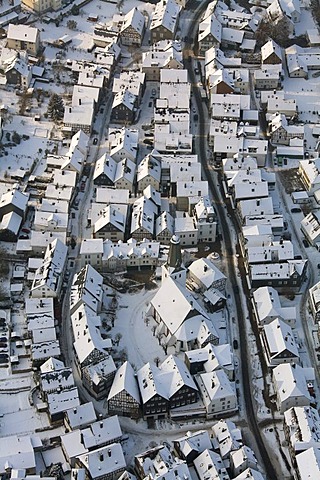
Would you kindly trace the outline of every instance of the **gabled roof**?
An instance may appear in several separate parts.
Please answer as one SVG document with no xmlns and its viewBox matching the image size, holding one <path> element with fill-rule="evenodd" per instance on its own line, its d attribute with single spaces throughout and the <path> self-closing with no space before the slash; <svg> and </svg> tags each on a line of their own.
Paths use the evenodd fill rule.
<svg viewBox="0 0 320 480">
<path fill-rule="evenodd" d="M 134 370 L 129 362 L 125 362 L 117 371 L 114 378 L 108 397 L 108 401 L 118 394 L 123 391 L 127 392 L 139 405 L 141 403 L 139 390 L 136 376 Z"/>
<path fill-rule="evenodd" d="M 178 17 L 181 7 L 173 0 L 162 0 L 156 4 L 156 7 L 151 21 L 150 28 L 151 31 L 162 26 L 173 34 L 175 30 Z"/>
<path fill-rule="evenodd" d="M 152 305 L 172 334 L 174 334 L 186 319 L 196 317 L 207 318 L 207 315 L 202 308 L 187 289 L 174 281 L 171 277 L 168 277 L 151 301 Z"/>
<path fill-rule="evenodd" d="M 143 14 L 135 7 L 134 7 L 125 15 L 121 29 L 120 33 L 124 33 L 126 29 L 130 27 L 135 30 L 137 34 L 142 35 L 145 23 L 145 19 Z"/>
<path fill-rule="evenodd" d="M 217 268 L 209 258 L 201 258 L 191 263 L 192 264 L 188 267 L 190 272 L 200 280 L 205 286 L 208 289 L 216 282 L 220 280 L 226 280 L 226 276 Z"/>
</svg>

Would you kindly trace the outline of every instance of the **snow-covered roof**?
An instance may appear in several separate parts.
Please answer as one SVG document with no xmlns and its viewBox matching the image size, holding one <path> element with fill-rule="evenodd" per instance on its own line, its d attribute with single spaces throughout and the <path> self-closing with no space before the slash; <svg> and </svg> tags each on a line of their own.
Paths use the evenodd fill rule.
<svg viewBox="0 0 320 480">
<path fill-rule="evenodd" d="M 126 219 L 124 215 L 116 208 L 111 205 L 109 205 L 103 209 L 102 213 L 94 224 L 94 233 L 96 233 L 108 225 L 112 225 L 114 229 L 120 232 L 125 232 Z"/>
<path fill-rule="evenodd" d="M 173 34 L 175 30 L 178 19 L 179 14 L 181 7 L 173 0 L 162 0 L 156 4 L 156 7 L 151 20 L 150 29 L 151 31 L 160 27 L 164 27 L 167 30 Z"/>
<path fill-rule="evenodd" d="M 221 457 L 218 453 L 214 452 L 210 449 L 205 449 L 198 457 L 194 459 L 194 466 L 200 480 L 208 480 L 208 478 L 212 479 L 221 480 L 229 480 L 230 478 L 226 469 L 226 467 Z"/>
<path fill-rule="evenodd" d="M 112 475 L 113 472 L 120 472 L 126 468 L 126 463 L 123 452 L 122 447 L 119 443 L 114 443 L 90 452 L 82 454 L 78 456 L 78 462 L 84 466 L 89 473 L 90 477 L 94 479 L 98 477 Z"/>
<path fill-rule="evenodd" d="M 151 303 L 154 308 L 171 333 L 174 334 L 187 318 L 199 317 L 202 319 L 207 318 L 207 315 L 199 304 L 187 289 L 174 281 L 170 276 L 162 285 L 151 301 Z"/>
<path fill-rule="evenodd" d="M 80 302 L 90 307 L 93 311 L 97 312 L 99 305 L 102 300 L 103 291 L 102 287 L 103 283 L 103 278 L 91 265 L 87 265 L 74 275 L 74 276 L 70 294 L 70 308 L 71 310 Z"/>
<path fill-rule="evenodd" d="M 38 28 L 33 27 L 26 25 L 13 24 L 9 24 L 7 34 L 7 38 L 24 42 L 32 43 L 36 43 L 39 33 L 39 32 Z"/>
<path fill-rule="evenodd" d="M 240 449 L 243 444 L 241 430 L 236 427 L 235 423 L 229 420 L 221 420 L 211 427 L 214 435 L 214 439 L 217 443 L 217 446 L 220 452 L 220 455 L 224 458 L 228 457 L 231 451 Z"/>
<path fill-rule="evenodd" d="M 147 156 L 142 159 L 137 168 L 137 182 L 138 182 L 149 176 L 151 177 L 158 182 L 160 182 L 161 172 L 161 164 L 157 159 L 152 156 L 152 154 L 148 154 Z"/>
<path fill-rule="evenodd" d="M 264 44 L 261 48 L 261 54 L 262 62 L 263 62 L 273 54 L 277 56 L 279 60 L 279 63 L 281 63 L 282 56 L 281 53 L 281 49 L 279 45 L 271 39 L 269 41 Z"/>
<path fill-rule="evenodd" d="M 296 455 L 295 459 L 296 461 L 300 479 L 303 480 L 320 480 L 320 448 L 312 447 Z"/>
<path fill-rule="evenodd" d="M 0 230 L 8 230 L 12 232 L 13 234 L 17 235 L 19 231 L 22 221 L 22 217 L 18 214 L 14 212 L 8 212 L 7 214 L 3 215 L 0 225 Z"/>
<path fill-rule="evenodd" d="M 66 390 L 51 392 L 47 392 L 47 400 L 49 412 L 51 416 L 55 415 L 59 413 L 64 412 L 68 409 L 78 407 L 80 403 L 77 386 L 73 388 Z"/>
<path fill-rule="evenodd" d="M 320 448 L 320 420 L 318 411 L 314 407 L 305 406 L 303 407 L 293 407 L 284 412 L 284 422 L 289 431 L 290 442 L 295 452 L 297 452 L 312 447 Z"/>
<path fill-rule="evenodd" d="M 140 395 L 137 381 L 135 373 L 130 363 L 126 361 L 117 371 L 114 378 L 108 397 L 108 402 L 112 398 L 117 395 L 123 391 L 127 392 L 136 402 L 140 404 Z"/>
<path fill-rule="evenodd" d="M 24 193 L 19 190 L 18 188 L 14 188 L 14 189 L 2 194 L 0 201 L 0 209 L 8 205 L 12 205 L 12 206 L 17 208 L 23 212 L 23 214 L 26 210 L 29 198 L 29 194 Z"/>
<path fill-rule="evenodd" d="M 196 260 L 188 267 L 189 271 L 193 275 L 208 289 L 217 282 L 222 280 L 226 280 L 226 276 L 219 270 L 209 258 L 201 258 Z"/>
<path fill-rule="evenodd" d="M 52 292 L 53 297 L 58 294 L 62 281 L 62 274 L 63 274 L 67 259 L 67 255 L 68 249 L 66 245 L 62 243 L 59 239 L 55 239 L 47 247 L 42 266 L 36 270 L 34 279 L 31 290 L 31 294 L 34 295 L 36 291 L 41 290 L 45 287 Z"/>
<path fill-rule="evenodd" d="M 80 405 L 77 407 L 67 410 L 65 414 L 68 419 L 68 422 L 72 430 L 84 426 L 82 425 L 90 424 L 96 421 L 96 416 L 93 404 L 92 402 L 88 402 Z"/>
<path fill-rule="evenodd" d="M 84 364 L 90 356 L 95 352 L 97 353 L 97 357 L 101 360 L 108 357 L 108 352 L 111 348 L 112 344 L 110 338 L 104 339 L 102 337 L 98 327 L 101 325 L 101 320 L 99 316 L 95 315 L 93 311 L 82 303 L 75 312 L 71 316 L 71 321 L 75 340 L 73 345 L 80 364 Z"/>
<path fill-rule="evenodd" d="M 174 440 L 174 444 L 179 446 L 179 450 L 181 451 L 185 458 L 193 451 L 198 452 L 202 452 L 206 449 L 211 449 L 212 445 L 210 437 L 208 431 L 204 430 L 194 432 L 188 431 L 185 436 L 179 438 Z"/>
<path fill-rule="evenodd" d="M 8 466 L 10 466 L 10 468 L 31 470 L 35 469 L 36 465 L 32 437 L 29 436 L 15 435 L 10 436 L 0 437 L 0 473 L 5 474 L 7 470 Z"/>
<path fill-rule="evenodd" d="M 213 372 L 208 372 L 200 374 L 197 382 L 202 393 L 202 398 L 205 405 L 207 406 L 216 400 L 221 400 L 222 398 L 237 397 L 231 383 L 226 374 L 223 370 L 218 370 Z"/>
<path fill-rule="evenodd" d="M 86 428 L 81 430 L 83 441 L 84 447 L 91 451 L 94 447 L 105 444 L 109 444 L 121 438 L 122 436 L 122 432 L 119 421 L 118 416 L 114 415 L 95 422 Z"/>
<path fill-rule="evenodd" d="M 143 405 L 144 404 L 151 400 L 156 394 L 163 398 L 167 400 L 169 399 L 168 391 L 165 379 L 159 375 L 159 368 L 149 362 L 139 369 L 137 373 L 137 378 Z"/>
<path fill-rule="evenodd" d="M 264 333 L 268 347 L 268 349 L 270 356 L 270 361 L 278 358 L 276 357 L 281 357 L 281 354 L 285 354 L 290 355 L 293 361 L 299 359 L 299 352 L 294 337 L 291 327 L 281 320 L 276 319 L 270 323 L 264 326 Z"/>
<path fill-rule="evenodd" d="M 300 402 L 306 402 L 303 404 L 308 405 L 311 399 L 307 386 L 307 380 L 311 380 L 308 376 L 310 377 L 309 369 L 305 369 L 299 365 L 293 364 L 281 364 L 273 369 L 272 373 L 274 382 L 276 386 L 276 392 L 280 402 L 280 405 L 290 399 L 295 402 L 299 402 L 299 404 L 302 405 Z"/>
<path fill-rule="evenodd" d="M 142 35 L 145 23 L 145 19 L 143 14 L 136 8 L 138 7 L 133 7 L 124 17 L 123 22 L 121 28 L 120 33 L 123 33 L 129 26 L 137 32 L 137 34 Z"/>
<path fill-rule="evenodd" d="M 273 288 L 268 286 L 264 286 L 259 288 L 253 292 L 253 296 L 255 304 L 256 311 L 258 316 L 258 321 L 261 325 L 277 318 L 286 321 L 295 320 L 297 314 L 296 307 L 282 307 L 280 301 L 279 295 L 277 291 Z"/>
</svg>

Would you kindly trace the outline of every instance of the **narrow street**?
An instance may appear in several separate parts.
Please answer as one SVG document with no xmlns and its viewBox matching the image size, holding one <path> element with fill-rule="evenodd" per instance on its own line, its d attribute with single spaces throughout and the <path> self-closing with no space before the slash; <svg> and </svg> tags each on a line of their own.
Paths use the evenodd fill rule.
<svg viewBox="0 0 320 480">
<path fill-rule="evenodd" d="M 206 121 L 205 110 L 203 106 L 199 87 L 195 87 L 196 80 L 192 62 L 190 60 L 189 53 L 191 45 L 186 45 L 188 56 L 184 55 L 184 65 L 188 70 L 190 82 L 192 83 L 193 96 L 196 103 L 199 116 L 199 130 L 195 140 L 196 144 L 195 152 L 198 152 L 205 178 L 208 182 L 212 196 L 215 201 L 215 207 L 223 240 L 224 251 L 226 256 L 229 281 L 233 287 L 234 299 L 238 318 L 241 359 L 241 372 L 247 422 L 256 442 L 261 457 L 269 480 L 273 480 L 278 478 L 277 472 L 274 464 L 274 460 L 270 456 L 261 434 L 256 416 L 257 409 L 253 399 L 248 341 L 246 329 L 246 320 L 238 289 L 239 289 L 234 261 L 236 257 L 236 252 L 234 249 L 228 222 L 226 216 L 226 209 L 219 203 L 219 195 L 215 184 L 213 180 L 212 172 L 209 167 L 207 155 L 207 133 L 205 129 Z M 205 1 L 194 12 L 189 2 L 187 6 L 193 19 L 190 24 L 187 38 L 195 38 L 196 34 L 196 28 L 201 15 L 209 2 Z"/>
</svg>

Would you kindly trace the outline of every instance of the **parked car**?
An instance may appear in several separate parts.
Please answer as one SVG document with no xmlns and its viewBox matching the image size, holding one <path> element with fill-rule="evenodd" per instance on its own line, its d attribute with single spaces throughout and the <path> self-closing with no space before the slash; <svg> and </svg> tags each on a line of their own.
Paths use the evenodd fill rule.
<svg viewBox="0 0 320 480">
<path fill-rule="evenodd" d="M 239 340 L 235 339 L 233 341 L 233 347 L 234 349 L 238 349 L 238 341 Z"/>
<path fill-rule="evenodd" d="M 93 145 L 97 145 L 98 141 L 98 138 L 94 138 L 93 141 Z"/>
<path fill-rule="evenodd" d="M 294 207 L 292 208 L 291 209 L 291 213 L 299 213 L 301 212 L 301 208 L 299 207 Z"/>
<path fill-rule="evenodd" d="M 156 94 L 156 90 L 157 89 L 153 88 L 151 94 L 153 96 L 157 95 Z"/>
<path fill-rule="evenodd" d="M 302 241 L 305 248 L 308 248 L 309 246 L 309 244 L 307 240 L 305 239 L 302 240 Z"/>
<path fill-rule="evenodd" d="M 30 229 L 24 227 L 24 228 L 21 229 L 21 231 L 25 233 L 30 234 Z"/>
</svg>

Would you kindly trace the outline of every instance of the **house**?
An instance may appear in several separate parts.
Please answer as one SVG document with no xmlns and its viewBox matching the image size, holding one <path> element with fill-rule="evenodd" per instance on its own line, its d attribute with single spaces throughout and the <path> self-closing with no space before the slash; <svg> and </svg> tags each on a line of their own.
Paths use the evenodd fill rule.
<svg viewBox="0 0 320 480">
<path fill-rule="evenodd" d="M 91 134 L 95 111 L 95 102 L 91 98 L 91 101 L 88 101 L 82 104 L 67 106 L 65 108 L 63 120 L 64 126 L 63 130 L 65 134 L 70 136 L 81 130 L 86 134 L 89 135 Z"/>
<path fill-rule="evenodd" d="M 74 134 L 71 140 L 68 152 L 67 152 L 65 160 L 61 166 L 62 170 L 74 171 L 80 176 L 82 172 L 83 166 L 87 156 L 89 145 L 89 137 L 81 129 L 78 132 Z"/>
<path fill-rule="evenodd" d="M 123 127 L 121 128 L 109 128 L 108 136 L 109 148 L 109 152 L 113 159 L 117 161 L 117 162 L 127 157 L 135 163 L 138 149 L 138 139 L 139 135 L 138 130 Z"/>
<path fill-rule="evenodd" d="M 94 312 L 97 313 L 102 304 L 103 288 L 102 290 L 103 281 L 103 277 L 93 268 L 88 264 L 77 273 L 74 276 L 71 288 L 70 297 L 70 311 L 71 315 L 83 304 Z"/>
<path fill-rule="evenodd" d="M 96 239 L 111 240 L 112 242 L 123 241 L 125 236 L 126 217 L 116 206 L 112 205 L 108 205 L 103 209 L 101 214 L 93 226 L 93 237 Z"/>
<path fill-rule="evenodd" d="M 320 449 L 316 447 L 310 447 L 310 448 L 296 455 L 296 460 L 298 473 L 300 480 L 306 480 L 312 478 L 315 480 L 320 480 Z"/>
<path fill-rule="evenodd" d="M 156 7 L 151 19 L 150 30 L 150 40 L 152 44 L 164 39 L 169 39 L 173 40 L 174 38 L 178 23 L 178 19 L 181 7 L 173 0 L 162 0 L 156 4 Z"/>
<path fill-rule="evenodd" d="M 316 159 L 302 160 L 299 161 L 299 171 L 300 177 L 306 189 L 311 195 L 315 193 L 320 187 L 320 158 L 314 158 Z"/>
<path fill-rule="evenodd" d="M 219 270 L 209 258 L 201 258 L 191 263 L 188 269 L 188 277 L 190 281 L 196 284 L 196 288 L 202 292 L 213 288 L 223 292 L 221 293 L 225 292 L 226 281 L 227 279 L 225 275 Z"/>
<path fill-rule="evenodd" d="M 157 367 L 148 363 L 138 370 L 137 375 L 138 384 L 141 396 L 143 417 L 146 418 L 150 417 L 157 418 L 163 418 L 167 416 L 169 409 L 169 401 L 167 389 L 161 380 Z"/>
<path fill-rule="evenodd" d="M 107 239 L 103 245 L 103 265 L 104 271 L 111 271 L 109 272 L 137 269 L 137 270 L 149 268 L 153 269 L 157 267 L 160 250 L 160 243 L 156 241 L 143 241 L 138 243 L 135 239 L 131 238 L 125 243 L 119 240 L 116 244 Z"/>
<path fill-rule="evenodd" d="M 287 410 L 293 407 L 298 407 L 309 406 L 312 400 L 308 389 L 308 385 L 313 385 L 314 377 L 314 368 L 304 368 L 296 364 L 287 364 L 283 363 L 275 367 L 272 371 L 273 383 L 277 399 L 277 406 L 280 413 L 284 413 Z"/>
<path fill-rule="evenodd" d="M 93 364 L 87 365 L 82 368 L 82 384 L 86 389 L 95 399 L 99 400 L 107 396 L 117 369 L 111 355 L 106 354 L 99 362 Z"/>
<path fill-rule="evenodd" d="M 19 51 L 22 50 L 26 50 L 28 54 L 36 56 L 39 52 L 40 46 L 40 34 L 37 28 L 26 25 L 19 25 L 9 24 L 7 34 L 7 38 L 6 47 Z"/>
<path fill-rule="evenodd" d="M 269 41 L 264 44 L 261 48 L 261 56 L 262 64 L 281 64 L 282 62 L 282 55 L 280 46 L 275 42 L 273 41 L 275 40 L 270 39 Z"/>
<path fill-rule="evenodd" d="M 223 420 L 221 419 L 211 427 L 213 434 L 213 441 L 214 449 L 219 452 L 222 459 L 227 461 L 232 451 L 236 451 L 240 449 L 243 445 L 242 435 L 240 429 L 236 427 L 235 423 L 229 420 Z"/>
<path fill-rule="evenodd" d="M 122 45 L 130 46 L 134 45 L 139 47 L 141 45 L 145 28 L 145 18 L 143 14 L 135 7 L 130 10 L 124 17 L 120 32 L 120 37 Z"/>
<path fill-rule="evenodd" d="M 320 282 L 317 282 L 316 284 L 312 286 L 309 290 L 309 305 L 311 308 L 311 312 L 315 323 L 319 323 L 320 319 Z"/>
<path fill-rule="evenodd" d="M 134 103 L 135 108 L 138 108 L 139 106 L 145 90 L 145 73 L 138 71 L 121 71 L 119 78 L 115 77 L 113 80 L 113 85 L 112 90 L 114 94 L 128 90 L 131 94 L 135 96 Z"/>
<path fill-rule="evenodd" d="M 212 449 L 212 445 L 210 437 L 208 431 L 204 430 L 194 432 L 188 431 L 185 436 L 179 438 L 174 440 L 173 443 L 174 449 L 178 456 L 180 458 L 186 461 L 189 466 L 192 462 L 203 452 L 208 449 Z"/>
<path fill-rule="evenodd" d="M 59 297 L 66 267 L 68 247 L 58 239 L 56 239 L 48 245 L 43 261 L 42 265 L 36 270 L 31 289 L 31 296 L 35 298 L 48 297 Z"/>
<path fill-rule="evenodd" d="M 150 185 L 156 190 L 158 191 L 160 187 L 161 171 L 161 162 L 150 153 L 142 159 L 137 168 L 137 190 L 141 193 L 144 189 Z"/>
<path fill-rule="evenodd" d="M 73 331 L 74 341 L 73 345 L 76 359 L 78 365 L 81 370 L 88 366 L 101 364 L 91 371 L 87 369 L 85 382 L 87 387 L 91 391 L 97 396 L 101 393 L 102 396 L 107 393 L 108 386 L 111 384 L 115 369 L 113 362 L 109 355 L 112 345 L 110 338 L 102 338 L 100 328 L 102 319 L 86 306 L 82 305 L 71 315 L 71 322 Z M 101 372 L 105 369 L 106 373 Z"/>
<path fill-rule="evenodd" d="M 19 232 L 22 222 L 22 217 L 14 212 L 10 212 L 2 216 L 0 224 L 0 239 L 3 241 L 15 242 L 17 240 Z"/>
<path fill-rule="evenodd" d="M 78 468 L 85 468 L 88 474 L 92 480 L 111 480 L 116 479 L 126 470 L 126 463 L 123 452 L 122 447 L 119 443 L 115 443 L 78 456 L 75 463 Z"/>
<path fill-rule="evenodd" d="M 0 10 L 0 25 L 2 28 L 10 23 L 16 23 L 18 22 L 19 14 L 21 11 L 21 2 L 20 0 L 16 0 L 12 2 L 8 0 L 4 1 L 2 6 Z"/>
<path fill-rule="evenodd" d="M 175 231 L 174 226 L 175 224 L 174 219 L 168 211 L 164 211 L 156 218 L 155 225 L 155 236 L 156 240 L 163 244 L 168 245 Z"/>
<path fill-rule="evenodd" d="M 159 367 L 155 367 L 149 363 L 142 367 L 137 373 L 138 383 L 142 400 L 142 407 L 144 417 L 152 416 L 157 418 L 166 414 L 173 409 L 197 402 L 198 394 L 198 389 L 184 363 L 176 357 L 171 355 L 163 361 Z"/>
<path fill-rule="evenodd" d="M 278 318 L 286 323 L 292 327 L 295 327 L 296 317 L 297 313 L 296 311 L 296 307 L 282 307 L 281 304 L 278 292 L 272 287 L 265 286 L 259 288 L 253 292 L 253 302 L 256 319 L 260 326 L 265 325 L 273 321 Z"/>
<path fill-rule="evenodd" d="M 310 245 L 312 245 L 318 248 L 318 245 L 320 248 L 320 221 L 316 213 L 310 212 L 301 220 L 300 224 L 300 228 L 305 237 Z"/>
<path fill-rule="evenodd" d="M 291 139 L 297 138 L 304 139 L 304 130 L 305 130 L 303 125 L 289 125 L 285 115 L 283 114 L 276 113 L 270 116 L 268 127 L 272 143 L 277 145 L 280 144 L 285 145 L 289 145 Z"/>
<path fill-rule="evenodd" d="M 300 357 L 297 345 L 291 327 L 281 320 L 277 319 L 264 326 L 261 335 L 262 342 L 264 349 L 264 353 L 267 365 L 272 368 L 282 363 L 300 363 Z"/>
<path fill-rule="evenodd" d="M 102 268 L 102 259 L 104 251 L 103 246 L 103 239 L 83 239 L 81 243 L 80 250 L 81 268 L 82 268 L 89 264 L 98 270 Z"/>
<path fill-rule="evenodd" d="M 141 413 L 141 399 L 137 381 L 136 375 L 130 363 L 126 362 L 117 370 L 108 397 L 108 413 L 112 415 L 116 414 L 119 415 L 132 418 L 139 418 Z"/>
<path fill-rule="evenodd" d="M 196 402 L 198 398 L 198 389 L 184 362 L 177 357 L 170 354 L 159 366 L 160 374 L 160 380 L 164 382 L 168 393 L 169 405 L 170 410 L 192 404 Z"/>
<path fill-rule="evenodd" d="M 17 187 L 12 190 L 10 190 L 2 194 L 0 201 L 0 218 L 7 214 L 13 212 L 20 216 L 24 220 L 27 210 L 28 202 L 29 198 L 29 194 L 21 192 Z"/>
<path fill-rule="evenodd" d="M 238 476 L 243 472 L 248 469 L 252 469 L 256 470 L 258 467 L 258 463 L 254 452 L 251 448 L 246 445 L 244 445 L 237 450 L 230 452 L 230 463 L 232 474 Z"/>
<path fill-rule="evenodd" d="M 51 1 L 43 0 L 23 0 L 22 3 L 27 7 L 34 11 L 34 12 L 38 14 L 42 14 L 46 12 L 51 10 L 56 11 L 62 8 L 65 4 L 62 0 L 49 0 Z"/>
<path fill-rule="evenodd" d="M 168 447 L 169 446 L 159 445 L 135 456 L 134 465 L 139 478 L 150 478 L 150 480 L 155 480 L 158 478 L 175 478 L 177 477 L 182 478 L 190 477 L 190 473 L 185 461 L 175 457 Z"/>
<path fill-rule="evenodd" d="M 305 260 L 288 260 L 283 262 L 265 263 L 259 263 L 251 264 L 249 268 L 249 275 L 252 288 L 256 288 L 267 285 L 276 288 L 280 291 L 285 291 L 289 288 L 294 291 L 298 291 L 306 275 L 307 261 Z"/>
<path fill-rule="evenodd" d="M 289 451 L 292 458 L 294 460 L 296 455 L 312 447 L 320 449 L 320 420 L 318 410 L 309 406 L 304 406 L 302 407 L 293 407 L 284 412 L 284 432 L 286 440 L 288 443 Z"/>
<path fill-rule="evenodd" d="M 94 185 L 105 186 L 114 186 L 114 180 L 116 172 L 116 168 L 117 162 L 109 155 L 105 153 L 99 158 L 97 160 L 95 164 L 93 176 L 93 181 Z"/>
<path fill-rule="evenodd" d="M 155 216 L 158 212 L 156 207 L 152 201 L 142 196 L 133 203 L 131 222 L 130 234 L 132 238 L 138 241 L 141 241 L 145 239 L 152 240 L 154 236 L 154 228 Z"/>
<path fill-rule="evenodd" d="M 206 51 L 211 48 L 215 45 L 217 46 L 221 43 L 222 29 L 221 23 L 219 21 L 216 17 L 214 13 L 210 17 L 205 20 L 199 24 L 199 30 L 198 37 L 199 51 L 200 55 L 204 56 Z"/>
<path fill-rule="evenodd" d="M 5 77 L 7 84 L 19 86 L 26 89 L 28 88 L 31 82 L 32 76 L 32 69 L 29 63 L 28 56 L 27 52 L 21 51 L 23 52 L 15 52 L 6 59 L 2 59 L 1 68 L 1 72 Z"/>
<path fill-rule="evenodd" d="M 185 362 L 191 374 L 194 375 L 201 373 L 215 371 L 221 369 L 225 371 L 230 381 L 234 381 L 234 365 L 233 354 L 229 344 L 215 345 L 208 343 L 205 347 L 185 352 Z"/>
<path fill-rule="evenodd" d="M 234 92 L 234 85 L 233 80 L 226 69 L 219 69 L 210 74 L 207 79 L 207 86 L 209 91 L 209 95 L 214 94 L 230 94 Z"/>
<path fill-rule="evenodd" d="M 210 449 L 205 449 L 194 461 L 194 466 L 200 480 L 204 480 L 210 478 L 214 478 L 218 480 L 229 480 L 230 478 L 225 465 L 221 457 L 218 453 L 214 452 Z"/>
<path fill-rule="evenodd" d="M 124 89 L 124 90 L 117 92 L 113 100 L 111 118 L 112 123 L 118 123 L 126 125 L 132 124 L 134 120 L 136 112 L 135 104 L 136 102 L 136 96 L 129 91 L 128 89 Z"/>
<path fill-rule="evenodd" d="M 97 420 L 95 410 L 92 402 L 88 402 L 80 405 L 72 409 L 67 410 L 65 413 L 65 418 L 64 422 L 66 427 L 69 431 L 86 428 Z"/>
<path fill-rule="evenodd" d="M 154 44 L 151 51 L 143 52 L 142 55 L 142 72 L 145 73 L 145 77 L 147 81 L 160 81 L 160 73 L 162 69 L 183 69 L 181 44 L 173 40 L 161 40 Z"/>
<path fill-rule="evenodd" d="M 34 448 L 34 441 L 42 443 L 39 437 L 35 438 L 27 435 L 11 435 L 0 438 L 0 471 L 1 475 L 6 475 L 9 469 L 24 469 L 29 474 L 36 474 L 36 464 Z"/>
<path fill-rule="evenodd" d="M 238 410 L 237 396 L 234 388 L 223 369 L 211 372 L 201 373 L 196 376 L 196 380 L 199 388 L 199 392 L 206 409 L 207 417 L 210 418 L 228 412 L 234 412 Z"/>
<path fill-rule="evenodd" d="M 257 68 L 254 72 L 254 85 L 257 90 L 275 90 L 281 87 L 282 73 L 282 64 L 264 64 L 258 71 Z"/>
</svg>

